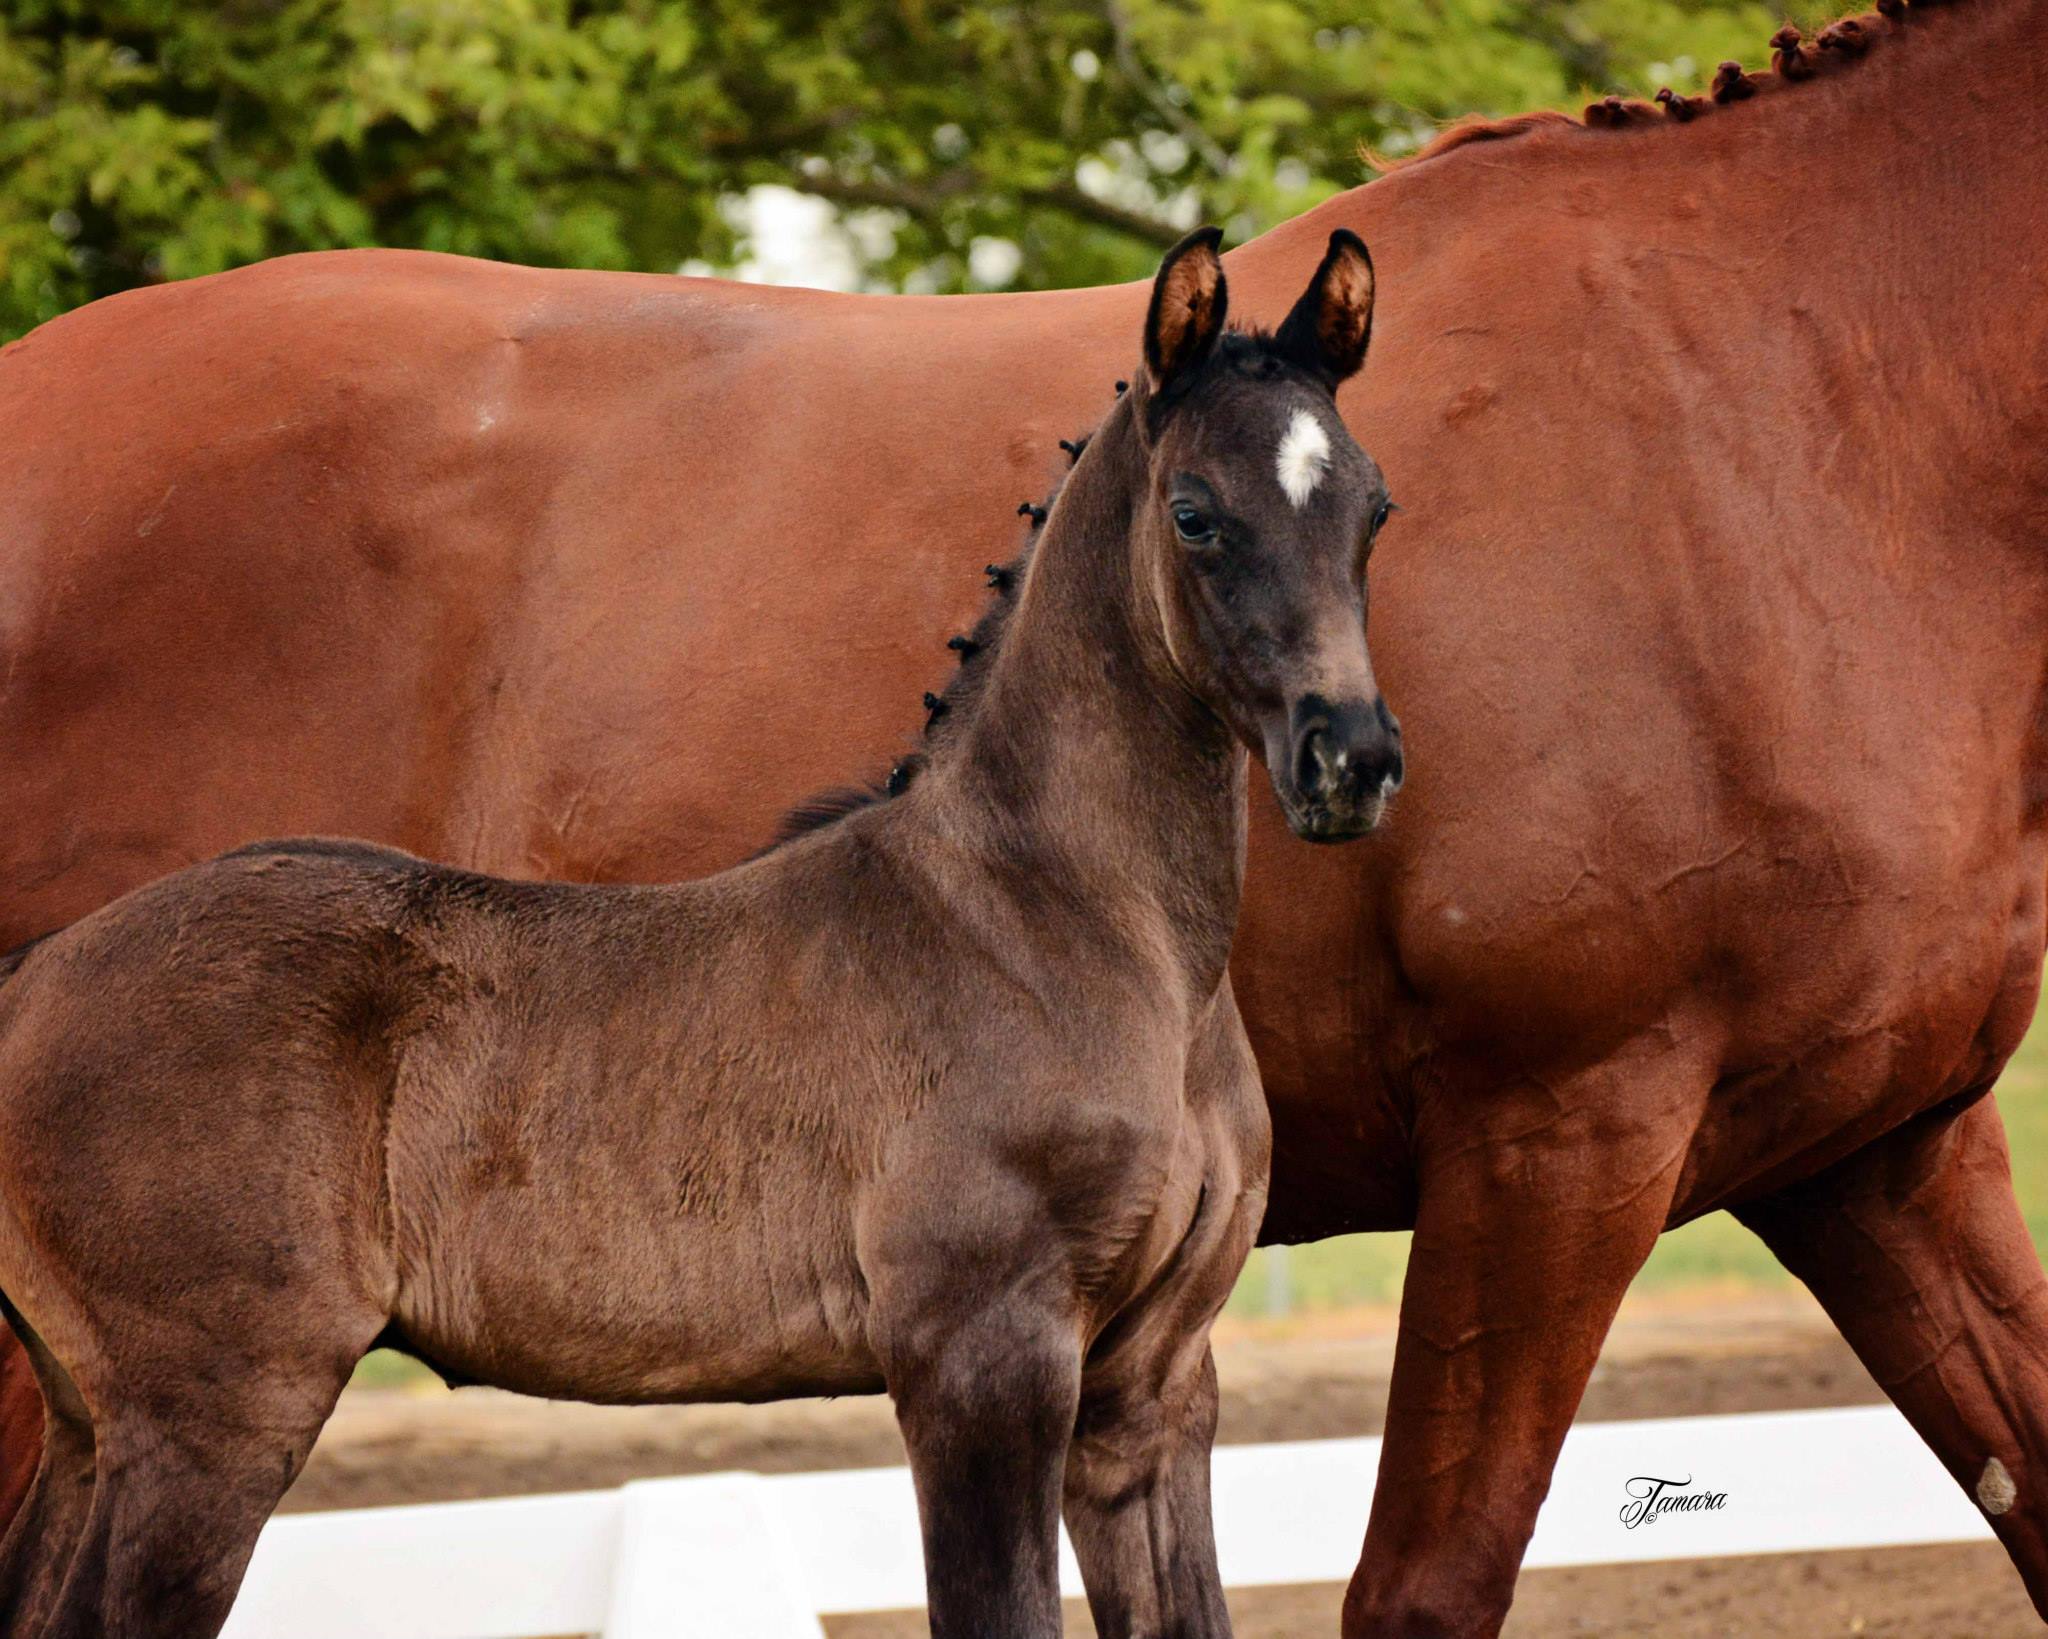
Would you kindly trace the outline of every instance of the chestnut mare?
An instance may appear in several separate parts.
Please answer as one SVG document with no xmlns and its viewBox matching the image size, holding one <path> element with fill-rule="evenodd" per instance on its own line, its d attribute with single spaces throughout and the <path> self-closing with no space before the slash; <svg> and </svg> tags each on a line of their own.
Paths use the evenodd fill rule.
<svg viewBox="0 0 2048 1639">
<path fill-rule="evenodd" d="M 36 946 L 0 990 L 0 1297 L 57 1414 L 45 1464 L 0 1558 L 0 1630 L 28 1639 L 205 1639 L 223 1623 L 256 1538 L 364 1351 L 388 1337 L 461 1380 L 609 1402 L 887 1391 L 895 1398 L 921 1506 L 934 1635 L 1058 1639 L 1058 1520 L 1064 1512 L 1103 1634 L 1228 1635 L 1207 1496 L 1216 1389 L 1207 1333 L 1252 1245 L 1264 1203 L 1270 1126 L 1226 971 L 1244 872 L 1247 744 L 1262 750 L 1289 821 L 1318 841 L 1360 836 L 1382 816 L 1401 756 L 1366 658 L 1364 580 L 1385 486 L 1336 413 L 1333 391 L 1364 359 L 1374 283 L 1363 245 L 1343 230 L 1274 337 L 1231 333 L 1214 229 L 1168 253 L 1144 325 L 1143 371 L 1077 462 L 977 672 L 908 795 L 861 809 L 709 881 L 643 888 L 514 883 L 357 842 L 260 843 L 140 889 Z"/>
<path fill-rule="evenodd" d="M 1351 1636 L 1495 1632 L 1556 1453 L 1619 1298 L 1661 1229 L 1735 1208 L 1810 1286 L 2002 1537 L 2038 1603 L 2048 1596 L 2048 1288 L 2012 1196 L 1992 1081 L 2030 1019 L 2045 939 L 2048 613 L 2048 6 L 2009 0 L 1888 4 L 1815 45 L 1782 38 L 1774 73 L 1721 75 L 1714 98 L 1482 125 L 1228 257 L 1239 309 L 1277 318 L 1337 225 L 1366 234 L 1387 284 L 1371 373 L 1343 395 L 1405 506 L 1375 563 L 1375 656 L 1417 760 L 1393 822 L 1357 850 L 1300 850 L 1256 813 L 1234 976 L 1276 1124 L 1269 1238 L 1415 1226 L 1380 1487 L 1345 1619 Z M 1008 553 L 1019 497 L 1040 495 L 1111 386 L 1081 364 L 1138 322 L 1141 288 L 953 300 L 861 298 L 365 252 L 301 258 L 96 303 L 0 356 L 0 727 L 6 932 L 25 939 L 171 867 L 280 828 L 352 832 L 515 875 L 650 879 L 705 871 L 745 855 L 792 796 L 899 756 L 906 700 L 938 681 L 945 637 L 974 616 L 978 566 Z"/>
</svg>

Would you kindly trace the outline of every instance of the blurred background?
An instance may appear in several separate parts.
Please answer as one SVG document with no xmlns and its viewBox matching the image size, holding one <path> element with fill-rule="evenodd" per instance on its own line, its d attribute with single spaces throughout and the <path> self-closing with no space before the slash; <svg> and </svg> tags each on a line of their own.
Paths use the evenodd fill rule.
<svg viewBox="0 0 2048 1639">
<path fill-rule="evenodd" d="M 936 291 L 1075 285 L 1149 275 L 1159 248 L 1199 221 L 1222 222 L 1236 242 L 1371 176 L 1367 155 L 1400 156 L 1451 116 L 1580 104 L 1593 94 L 1699 88 L 1723 57 L 1759 64 L 1783 9 L 1746 0 L 1019 0 L 974 6 L 903 0 L 0 0 L 0 340 L 109 292 L 296 251 L 362 245 L 419 247 L 537 264 L 710 273 L 849 288 Z M 1809 23 L 1826 9 L 1801 0 L 1785 9 Z"/>
</svg>

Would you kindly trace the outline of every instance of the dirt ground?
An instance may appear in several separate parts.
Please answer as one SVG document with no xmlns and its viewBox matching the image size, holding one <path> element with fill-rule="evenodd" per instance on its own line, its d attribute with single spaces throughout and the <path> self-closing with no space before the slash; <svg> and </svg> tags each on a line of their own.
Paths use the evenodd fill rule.
<svg viewBox="0 0 2048 1639">
<path fill-rule="evenodd" d="M 479 1389 L 452 1394 L 438 1388 L 350 1390 L 284 1506 L 299 1511 L 616 1486 L 629 1478 L 737 1468 L 770 1472 L 900 1463 L 903 1453 L 884 1399 L 736 1407 L 602 1408 L 539 1402 Z M 1871 1635 L 1892 1639 L 2018 1639 L 2043 1633 L 2008 1562 L 1994 1544 L 1539 1571 L 1524 1575 L 1506 1632 L 1513 1639 L 1775 1636 Z M 1581 1410 L 1586 1421 L 1839 1405 L 1879 1400 L 1878 1390 L 1807 1297 L 1797 1292 L 1760 1295 L 1695 1294 L 1630 1302 L 1625 1308 Z M 1348 1311 L 1280 1324 L 1229 1324 L 1218 1333 L 1222 1441 L 1239 1443 L 1379 1433 L 1393 1350 L 1391 1312 Z M 1240 1639 L 1335 1634 L 1340 1586 L 1245 1591 L 1232 1597 Z M 925 1632 L 920 1618 L 908 1614 L 835 1619 L 832 1639 L 910 1639 Z M 1093 1633 L 1079 1605 L 1069 1610 L 1069 1634 Z"/>
</svg>

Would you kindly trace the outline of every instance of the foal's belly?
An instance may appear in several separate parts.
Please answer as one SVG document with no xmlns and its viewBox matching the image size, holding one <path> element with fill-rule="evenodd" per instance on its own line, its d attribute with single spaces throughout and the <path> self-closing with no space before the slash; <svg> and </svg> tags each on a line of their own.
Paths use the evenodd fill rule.
<svg viewBox="0 0 2048 1639">
<path fill-rule="evenodd" d="M 564 1177 L 489 1190 L 457 1211 L 423 1214 L 402 1236 L 396 1325 L 410 1346 L 445 1375 L 542 1396 L 600 1401 L 766 1400 L 807 1395 L 878 1392 L 884 1385 L 863 1333 L 864 1300 L 849 1236 L 829 1224 L 829 1209 L 793 1223 L 764 1208 L 701 1218 L 678 1212 L 664 1190 L 613 1189 L 603 1196 Z"/>
</svg>

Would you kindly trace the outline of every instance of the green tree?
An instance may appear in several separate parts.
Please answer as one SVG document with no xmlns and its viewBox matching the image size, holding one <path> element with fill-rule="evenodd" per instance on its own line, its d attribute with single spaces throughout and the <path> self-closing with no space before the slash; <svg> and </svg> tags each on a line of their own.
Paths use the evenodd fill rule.
<svg viewBox="0 0 2048 1639">
<path fill-rule="evenodd" d="M 730 267 L 744 250 L 734 196 L 772 182 L 826 199 L 852 227 L 864 275 L 879 287 L 1043 286 L 1138 276 L 1186 223 L 1217 219 L 1242 238 L 1368 177 L 1363 151 L 1402 152 L 1456 113 L 1570 105 L 1595 92 L 1697 86 L 1723 56 L 1759 60 L 1776 12 L 1758 0 L 1010 0 L 985 6 L 906 0 L 237 0 L 0 0 L 0 338 L 104 293 L 304 249 L 381 243 L 593 268 Z"/>
</svg>

